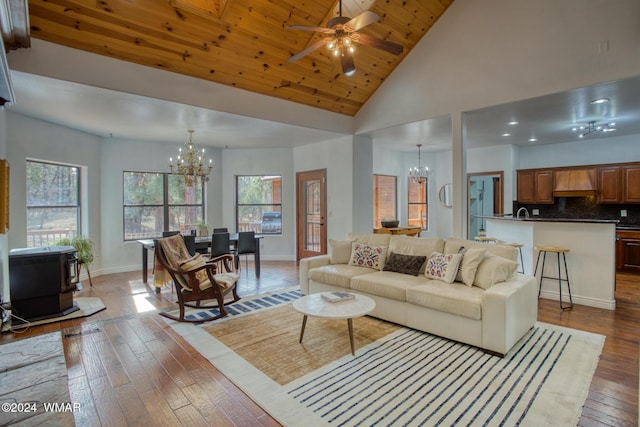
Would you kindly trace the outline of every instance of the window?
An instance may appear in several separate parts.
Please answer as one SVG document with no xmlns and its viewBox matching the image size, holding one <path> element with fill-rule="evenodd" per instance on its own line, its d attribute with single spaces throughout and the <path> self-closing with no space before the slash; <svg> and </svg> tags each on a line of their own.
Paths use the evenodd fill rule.
<svg viewBox="0 0 640 427">
<path fill-rule="evenodd" d="M 27 247 L 38 247 L 54 245 L 58 240 L 67 237 L 71 238 L 81 233 L 80 224 L 80 167 L 66 165 L 27 160 L 26 169 L 27 238 Z"/>
<path fill-rule="evenodd" d="M 124 171 L 123 176 L 123 194 L 124 240 L 160 237 L 163 231 L 187 231 L 196 228 L 198 224 L 203 222 L 204 214 L 204 187 L 201 180 L 196 180 L 193 185 L 186 185 L 183 176 L 174 174 L 151 172 L 132 172 Z"/>
<path fill-rule="evenodd" d="M 397 219 L 396 209 L 397 203 L 396 186 L 397 177 L 384 175 L 374 175 L 374 194 L 373 198 L 374 208 L 374 228 L 381 228 L 381 221 L 384 220 Z"/>
<path fill-rule="evenodd" d="M 281 176 L 236 176 L 236 226 L 238 231 L 253 231 L 264 234 L 282 234 L 282 180 Z"/>
<path fill-rule="evenodd" d="M 420 227 L 424 230 L 428 229 L 428 224 L 427 220 L 428 216 L 427 193 L 427 187 L 428 181 L 421 183 L 417 183 L 409 177 L 408 184 L 408 227 Z"/>
</svg>

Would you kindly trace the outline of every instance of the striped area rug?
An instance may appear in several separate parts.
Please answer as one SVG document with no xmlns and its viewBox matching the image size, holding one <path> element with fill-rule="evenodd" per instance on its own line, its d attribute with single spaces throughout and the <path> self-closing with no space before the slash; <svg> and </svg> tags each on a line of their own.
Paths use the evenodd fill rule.
<svg viewBox="0 0 640 427">
<path fill-rule="evenodd" d="M 599 352 L 596 339 L 590 355 L 582 353 L 580 340 L 568 330 L 562 331 L 538 325 L 505 359 L 491 356 L 475 348 L 409 329 L 404 329 L 372 345 L 355 358 L 346 359 L 310 376 L 287 385 L 288 394 L 332 425 L 340 426 L 511 425 L 576 425 Z M 581 387 L 572 387 L 577 376 L 584 376 Z M 551 382 L 560 387 L 553 390 Z"/>
<path fill-rule="evenodd" d="M 243 315 L 267 308 L 271 308 L 288 303 L 302 296 L 300 290 L 292 290 L 283 292 L 271 294 L 267 294 L 250 297 L 244 297 L 234 304 L 225 305 L 225 308 L 228 313 L 228 317 Z M 188 308 L 185 317 L 189 320 L 204 319 L 219 315 L 219 311 L 217 308 L 213 309 L 205 310 Z"/>
<path fill-rule="evenodd" d="M 227 377 L 285 426 L 380 426 L 491 425 L 568 426 L 577 424 L 604 342 L 604 336 L 561 327 L 539 323 L 503 358 L 489 355 L 476 348 L 403 327 L 358 349 L 355 357 L 348 354 L 282 385 L 257 367 L 256 360 L 245 359 L 206 331 L 214 322 L 200 326 L 168 321 L 171 326 Z M 283 351 L 289 344 L 291 351 L 300 351 L 298 340 L 300 318 L 286 322 L 293 324 L 284 340 L 275 338 L 276 331 L 262 339 L 249 330 L 247 340 L 265 346 L 254 353 L 268 355 Z M 261 324 L 259 308 L 251 314 L 223 320 L 230 331 L 237 322 L 239 332 L 250 318 Z M 279 316 L 278 311 L 295 311 L 279 298 L 269 295 L 274 302 L 273 318 Z M 310 361 L 315 359 L 311 334 L 302 347 Z M 296 355 L 295 364 L 305 366 L 304 355 Z M 292 366 L 292 361 L 283 357 L 281 370 Z M 251 301 L 252 308 L 263 306 L 259 299 Z"/>
</svg>

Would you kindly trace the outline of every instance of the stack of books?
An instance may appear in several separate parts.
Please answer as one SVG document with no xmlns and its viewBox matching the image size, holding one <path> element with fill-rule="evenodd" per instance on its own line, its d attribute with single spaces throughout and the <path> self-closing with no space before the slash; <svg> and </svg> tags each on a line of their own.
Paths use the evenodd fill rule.
<svg viewBox="0 0 640 427">
<path fill-rule="evenodd" d="M 333 303 L 342 301 L 351 300 L 355 298 L 355 295 L 345 292 L 327 292 L 321 294 L 321 297 L 326 301 Z"/>
</svg>

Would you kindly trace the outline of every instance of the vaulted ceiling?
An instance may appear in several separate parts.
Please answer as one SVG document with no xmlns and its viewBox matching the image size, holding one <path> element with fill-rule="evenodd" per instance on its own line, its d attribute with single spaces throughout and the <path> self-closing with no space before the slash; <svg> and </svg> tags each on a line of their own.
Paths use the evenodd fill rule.
<svg viewBox="0 0 640 427">
<path fill-rule="evenodd" d="M 293 63 L 287 61 L 290 57 L 321 39 L 321 34 L 287 29 L 288 25 L 326 26 L 327 21 L 338 14 L 338 2 L 332 0 L 29 0 L 31 36 L 62 45 L 251 91 L 351 116 L 355 115 L 375 91 L 451 4 L 454 0 L 344 0 L 343 15 L 353 17 L 368 9 L 382 16 L 381 20 L 362 29 L 361 33 L 403 45 L 404 53 L 397 55 L 359 44 L 354 55 L 356 72 L 351 78 L 342 74 L 339 61 L 324 47 Z"/>
</svg>

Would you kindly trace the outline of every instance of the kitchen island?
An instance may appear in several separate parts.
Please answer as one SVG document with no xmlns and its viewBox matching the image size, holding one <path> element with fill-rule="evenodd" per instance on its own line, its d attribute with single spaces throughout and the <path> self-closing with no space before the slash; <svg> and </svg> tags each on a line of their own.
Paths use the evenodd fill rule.
<svg viewBox="0 0 640 427">
<path fill-rule="evenodd" d="M 513 242 L 522 244 L 523 267 L 527 274 L 533 274 L 537 255 L 534 246 L 559 246 L 569 248 L 570 252 L 566 256 L 573 300 L 577 304 L 615 310 L 615 237 L 617 220 L 599 220 L 544 218 L 485 217 L 487 235 L 504 242 Z M 559 296 L 557 280 L 545 279 L 542 285 L 541 297 L 558 300 Z M 545 276 L 557 277 L 558 271 L 555 254 L 548 254 L 545 269 Z M 563 283 L 563 300 L 566 295 L 566 283 Z M 539 282 L 540 270 L 536 276 Z"/>
</svg>

